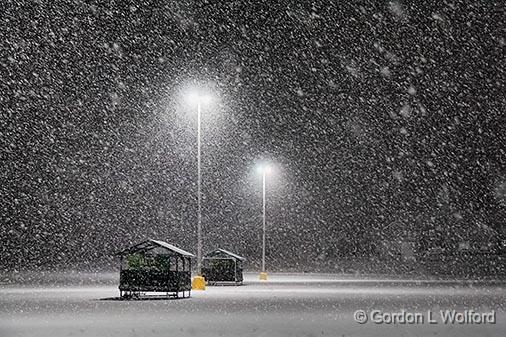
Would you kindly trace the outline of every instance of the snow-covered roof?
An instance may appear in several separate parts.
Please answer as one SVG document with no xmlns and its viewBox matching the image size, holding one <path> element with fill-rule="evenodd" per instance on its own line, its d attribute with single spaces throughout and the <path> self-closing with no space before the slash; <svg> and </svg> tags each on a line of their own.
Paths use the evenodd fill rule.
<svg viewBox="0 0 506 337">
<path fill-rule="evenodd" d="M 212 256 L 217 254 L 220 253 L 224 254 L 239 260 L 243 261 L 247 260 L 245 258 L 231 252 L 223 249 L 217 249 L 213 251 L 206 254 L 205 256 L 208 257 L 212 257 Z"/>
<path fill-rule="evenodd" d="M 142 242 L 129 248 L 117 253 L 117 255 L 121 255 L 128 254 L 141 251 L 145 251 L 153 249 L 157 247 L 161 247 L 169 250 L 177 254 L 190 257 L 195 257 L 195 255 L 166 242 L 152 239 L 147 240 Z"/>
<path fill-rule="evenodd" d="M 151 241 L 159 245 L 182 255 L 188 256 L 195 257 L 195 255 L 177 247 L 171 244 L 167 243 L 163 241 L 149 239 Z"/>
</svg>

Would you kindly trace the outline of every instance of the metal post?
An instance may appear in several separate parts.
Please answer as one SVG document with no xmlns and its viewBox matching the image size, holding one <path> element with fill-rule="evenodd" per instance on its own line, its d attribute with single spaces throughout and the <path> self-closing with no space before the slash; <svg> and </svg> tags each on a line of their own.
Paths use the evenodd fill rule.
<svg viewBox="0 0 506 337">
<path fill-rule="evenodd" d="M 263 227 L 262 246 L 262 272 L 265 272 L 265 251 L 266 231 L 266 172 L 264 168 L 263 173 L 263 188 L 262 192 L 263 196 Z"/>
<path fill-rule="evenodd" d="M 198 190 L 197 194 L 198 204 L 198 213 L 197 236 L 197 275 L 201 276 L 201 269 L 202 247 L 202 238 L 201 215 L 201 104 L 202 103 L 198 102 L 197 107 L 198 112 L 197 121 L 197 139 L 198 137 L 197 144 L 198 148 L 197 153 L 198 177 Z"/>
</svg>

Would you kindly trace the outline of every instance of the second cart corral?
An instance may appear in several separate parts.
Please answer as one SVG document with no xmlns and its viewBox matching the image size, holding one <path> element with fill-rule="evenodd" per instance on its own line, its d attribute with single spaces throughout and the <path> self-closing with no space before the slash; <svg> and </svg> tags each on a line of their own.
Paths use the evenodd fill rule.
<svg viewBox="0 0 506 337">
<path fill-rule="evenodd" d="M 206 254 L 203 259 L 202 273 L 208 285 L 228 284 L 235 285 L 242 285 L 243 281 L 243 265 L 246 260 L 245 258 L 224 249 L 217 249 Z"/>
</svg>

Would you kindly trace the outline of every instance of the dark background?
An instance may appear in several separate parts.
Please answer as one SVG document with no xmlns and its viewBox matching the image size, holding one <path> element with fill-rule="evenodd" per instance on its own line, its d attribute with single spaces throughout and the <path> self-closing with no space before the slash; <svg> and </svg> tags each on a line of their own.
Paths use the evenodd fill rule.
<svg viewBox="0 0 506 337">
<path fill-rule="evenodd" d="M 195 253 L 196 235 L 196 118 L 182 96 L 191 85 L 206 87 L 214 96 L 214 102 L 203 110 L 203 221 L 206 250 L 219 246 L 246 256 L 254 266 L 260 258 L 261 180 L 255 173 L 255 163 L 265 158 L 275 164 L 275 172 L 268 182 L 268 269 L 286 268 L 309 269 L 317 259 L 322 265 L 346 257 L 381 256 L 380 247 L 383 240 L 416 240 L 420 257 L 434 247 L 450 255 L 460 242 L 474 239 L 478 245 L 491 245 L 505 233 L 506 146 L 504 68 L 504 1 L 389 2 L 221 1 L 95 1 L 86 2 L 40 1 L 8 1 L 0 10 L 1 201 L 0 266 L 5 270 L 39 268 L 107 268 L 114 262 L 111 253 L 149 237 L 163 239 Z"/>
</svg>

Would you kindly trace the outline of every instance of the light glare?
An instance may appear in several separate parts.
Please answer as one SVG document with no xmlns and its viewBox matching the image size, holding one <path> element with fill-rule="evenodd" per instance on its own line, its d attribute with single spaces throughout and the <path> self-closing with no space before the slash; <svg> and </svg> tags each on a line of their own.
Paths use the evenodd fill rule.
<svg viewBox="0 0 506 337">
<path fill-rule="evenodd" d="M 203 94 L 196 92 L 192 92 L 187 95 L 187 100 L 190 104 L 194 105 L 199 104 L 207 104 L 211 103 L 212 99 L 211 95 L 207 94 Z"/>
<path fill-rule="evenodd" d="M 272 172 L 272 168 L 268 165 L 267 164 L 257 165 L 257 172 L 261 174 L 270 174 Z"/>
</svg>

